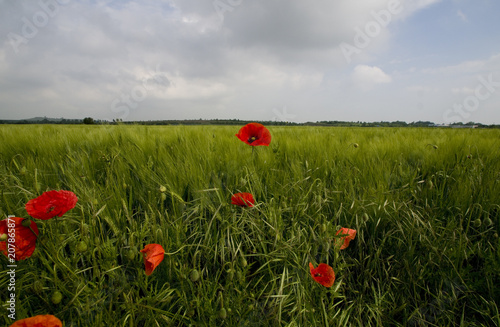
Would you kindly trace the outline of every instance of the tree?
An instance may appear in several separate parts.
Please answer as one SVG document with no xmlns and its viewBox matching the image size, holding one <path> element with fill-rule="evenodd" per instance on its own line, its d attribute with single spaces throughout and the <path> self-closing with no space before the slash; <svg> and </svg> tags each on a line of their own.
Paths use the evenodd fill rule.
<svg viewBox="0 0 500 327">
<path fill-rule="evenodd" d="M 93 124 L 95 123 L 93 119 L 94 118 L 89 117 L 87 117 L 83 119 L 83 123 L 86 124 Z"/>
</svg>

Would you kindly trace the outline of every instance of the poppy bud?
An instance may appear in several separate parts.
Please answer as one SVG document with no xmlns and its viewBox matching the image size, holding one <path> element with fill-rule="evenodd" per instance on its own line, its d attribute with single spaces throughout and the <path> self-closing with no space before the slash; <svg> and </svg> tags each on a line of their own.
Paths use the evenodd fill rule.
<svg viewBox="0 0 500 327">
<path fill-rule="evenodd" d="M 62 300 L 63 296 L 61 292 L 57 291 L 54 291 L 51 297 L 51 302 L 54 304 L 59 304 Z"/>
<path fill-rule="evenodd" d="M 358 148 L 359 146 L 359 144 L 357 143 L 353 143 L 353 147 L 355 148 Z"/>
<path fill-rule="evenodd" d="M 234 271 L 231 269 L 230 268 L 227 272 L 227 279 L 228 281 L 232 281 L 234 277 Z"/>
<path fill-rule="evenodd" d="M 190 280 L 193 282 L 195 282 L 199 280 L 200 276 L 199 272 L 195 269 L 193 269 L 190 274 Z"/>
<path fill-rule="evenodd" d="M 493 221 L 488 217 L 486 218 L 485 218 L 483 222 L 486 227 L 488 227 L 492 225 L 493 223 Z"/>
<path fill-rule="evenodd" d="M 25 227 L 30 227 L 31 225 L 31 220 L 27 219 L 24 219 L 21 223 L 22 226 Z"/>
<path fill-rule="evenodd" d="M 247 264 L 247 260 L 243 257 L 241 261 L 241 263 L 242 267 L 246 267 L 248 263 Z"/>
<path fill-rule="evenodd" d="M 236 276 L 237 280 L 241 282 L 243 280 L 243 276 L 241 271 L 238 270 L 236 273 Z"/>
<path fill-rule="evenodd" d="M 473 224 L 475 228 L 479 228 L 481 226 L 481 222 L 482 223 L 480 218 L 477 218 L 477 219 L 473 221 Z"/>
<path fill-rule="evenodd" d="M 43 285 L 41 281 L 39 280 L 35 280 L 32 285 L 32 289 L 35 294 L 40 294 L 43 290 Z"/>
<path fill-rule="evenodd" d="M 167 188 L 166 187 L 162 185 L 163 186 L 160 186 L 159 190 L 161 193 L 165 193 L 167 190 Z"/>
<path fill-rule="evenodd" d="M 78 253 L 84 253 L 86 252 L 88 248 L 87 244 L 83 241 L 80 241 L 77 245 L 76 249 Z"/>
<path fill-rule="evenodd" d="M 219 312 L 219 318 L 224 319 L 228 318 L 227 317 L 227 312 L 225 308 L 221 308 L 221 310 Z"/>
<path fill-rule="evenodd" d="M 165 193 L 161 193 L 161 200 L 164 201 L 166 200 L 167 196 Z"/>
<path fill-rule="evenodd" d="M 132 249 L 129 249 L 126 255 L 129 260 L 132 261 L 135 259 L 137 252 L 136 250 L 131 248 Z"/>
<path fill-rule="evenodd" d="M 6 234 L 0 234 L 0 242 L 3 242 L 7 240 L 8 239 L 8 235 Z"/>
</svg>

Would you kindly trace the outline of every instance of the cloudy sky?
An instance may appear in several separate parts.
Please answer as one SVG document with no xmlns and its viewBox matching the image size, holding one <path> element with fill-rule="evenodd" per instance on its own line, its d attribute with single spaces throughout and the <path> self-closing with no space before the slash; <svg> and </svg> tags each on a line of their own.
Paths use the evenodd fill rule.
<svg viewBox="0 0 500 327">
<path fill-rule="evenodd" d="M 42 0 L 36 1 L 0 0 L 0 119 L 20 119 L 41 116 L 51 117 L 138 120 L 187 119 L 216 119 L 273 120 L 298 122 L 330 120 L 359 121 L 411 121 L 427 120 L 439 123 L 474 121 L 489 124 L 500 122 L 500 0 L 134 0 Z"/>
</svg>

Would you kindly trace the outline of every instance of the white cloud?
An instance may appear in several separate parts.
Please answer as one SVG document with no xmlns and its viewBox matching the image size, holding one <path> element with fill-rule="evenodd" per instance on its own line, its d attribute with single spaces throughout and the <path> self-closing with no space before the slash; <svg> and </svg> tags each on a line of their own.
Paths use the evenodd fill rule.
<svg viewBox="0 0 500 327">
<path fill-rule="evenodd" d="M 352 76 L 354 83 L 364 89 L 369 89 L 377 84 L 381 84 L 390 83 L 393 79 L 381 69 L 379 67 L 373 66 L 361 65 L 357 65 L 354 69 Z"/>
<path fill-rule="evenodd" d="M 14 53 L 6 36 L 11 32 L 22 33 L 24 16 L 30 20 L 34 13 L 42 10 L 38 3 L 0 1 L 0 63 L 0 118 L 25 118 L 37 116 L 113 118 L 112 101 L 135 94 L 136 100 L 129 109 L 129 119 L 157 119 L 212 118 L 271 119 L 276 116 L 271 109 L 286 107 L 289 114 L 296 115 L 298 121 L 317 119 L 352 119 L 354 105 L 362 110 L 377 101 L 403 107 L 409 93 L 417 99 L 418 92 L 412 94 L 411 85 L 441 85 L 449 96 L 464 85 L 474 86 L 475 78 L 450 81 L 449 77 L 496 72 L 500 66 L 500 56 L 484 60 L 473 60 L 452 66 L 422 70 L 421 62 L 429 61 L 418 54 L 410 53 L 399 62 L 391 61 L 393 36 L 406 30 L 398 28 L 414 21 L 406 18 L 431 7 L 441 0 L 393 0 L 347 1 L 316 0 L 314 4 L 301 0 L 264 0 L 222 1 L 233 6 L 220 17 L 210 0 L 135 0 L 119 1 L 101 0 L 69 1 L 25 44 L 19 45 L 19 53 Z M 342 42 L 354 44 L 356 30 L 374 26 L 375 16 L 379 18 L 380 29 L 349 65 L 339 47 Z M 153 78 L 157 66 L 166 82 L 163 86 L 148 82 L 147 94 L 142 94 L 139 87 Z M 381 16 L 390 4 L 401 6 L 401 12 L 391 16 L 387 25 L 380 23 Z M 374 119 L 384 111 L 374 109 L 377 113 L 366 113 L 366 119 Z M 430 92 L 425 104 L 430 108 L 431 96 L 440 92 Z M 378 87 L 376 92 L 360 92 Z M 401 97 L 400 104 L 394 101 L 394 97 Z M 414 42 L 398 36 L 404 42 Z M 128 105 L 123 100 L 119 106 Z M 415 21 L 423 18 L 415 15 Z"/>
</svg>

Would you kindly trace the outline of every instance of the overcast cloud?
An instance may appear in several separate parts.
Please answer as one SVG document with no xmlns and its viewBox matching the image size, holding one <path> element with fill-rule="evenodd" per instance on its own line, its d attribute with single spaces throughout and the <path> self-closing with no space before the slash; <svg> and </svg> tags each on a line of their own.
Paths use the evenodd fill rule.
<svg viewBox="0 0 500 327">
<path fill-rule="evenodd" d="M 139 120 L 186 119 L 213 119 L 284 120 L 297 122 L 331 120 L 366 121 L 412 121 L 500 123 L 500 44 L 498 40 L 500 3 L 495 0 L 317 0 L 165 0 L 161 1 L 49 0 L 32 1 L 0 0 L 0 119 L 20 119 L 41 116 L 52 117 Z"/>
</svg>

